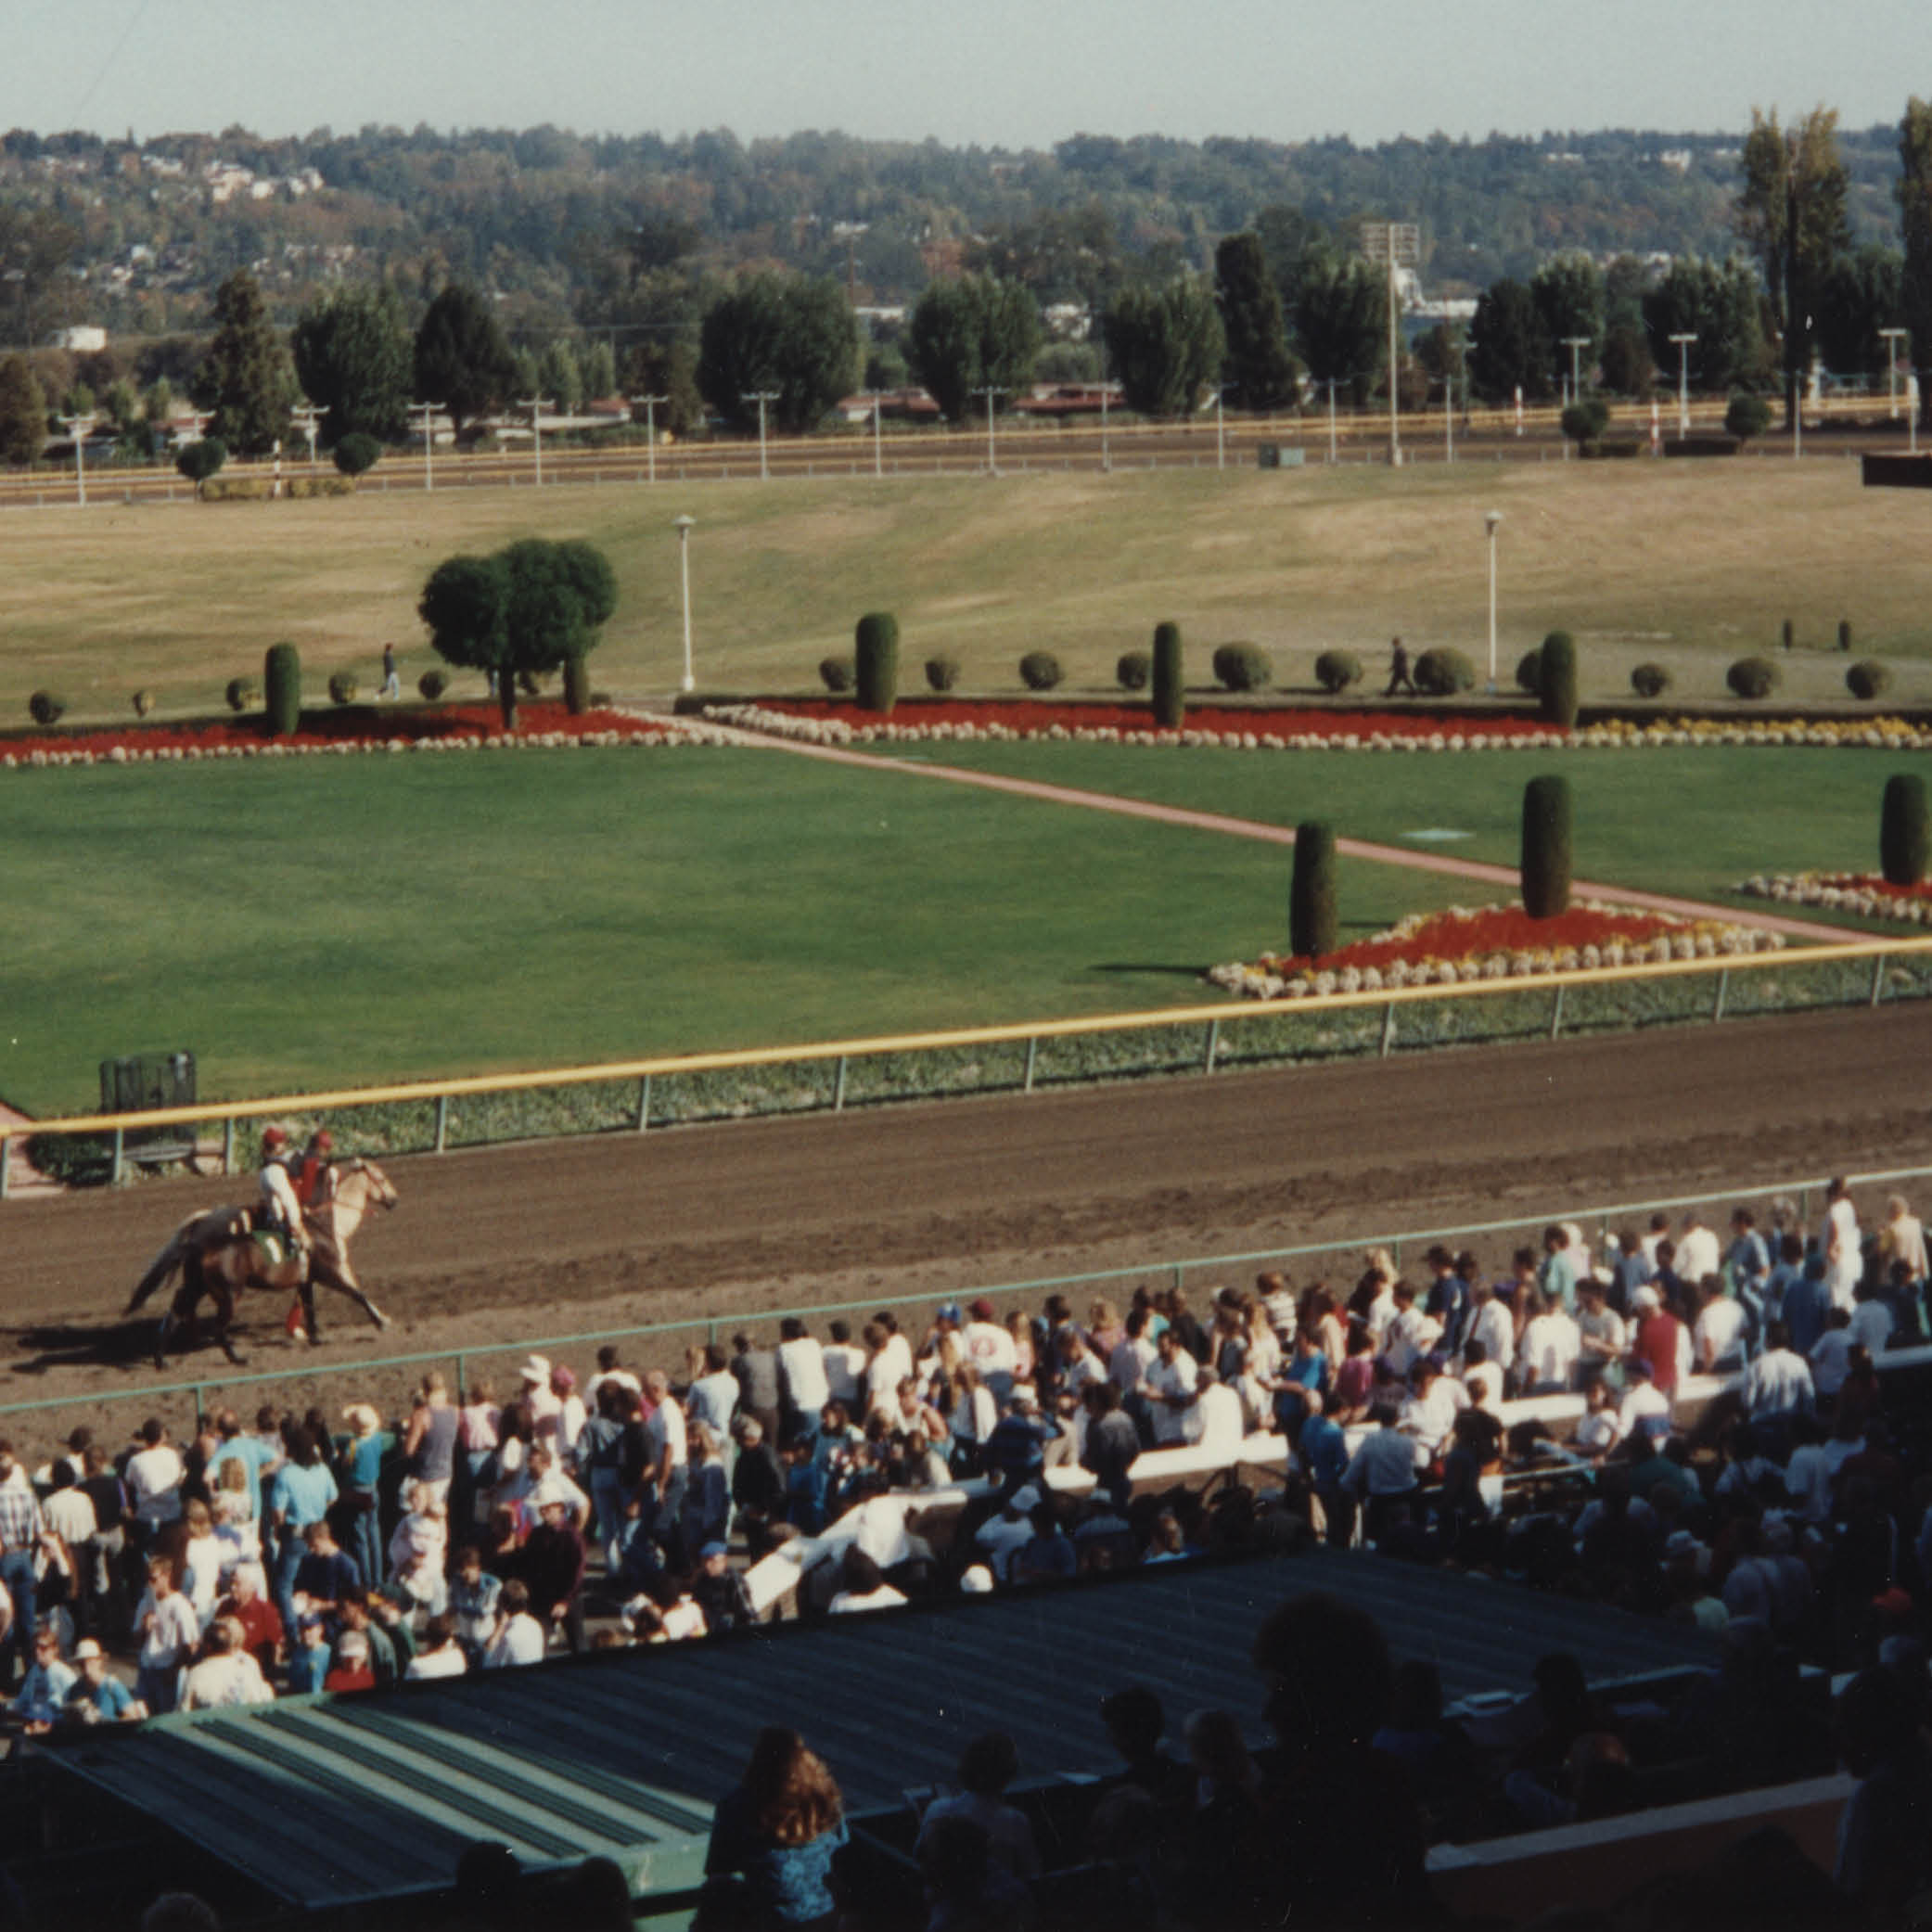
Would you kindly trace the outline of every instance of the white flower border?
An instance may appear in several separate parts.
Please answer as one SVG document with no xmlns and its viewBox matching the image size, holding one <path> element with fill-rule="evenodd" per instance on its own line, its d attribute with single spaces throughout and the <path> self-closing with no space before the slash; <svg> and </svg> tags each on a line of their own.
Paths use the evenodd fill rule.
<svg viewBox="0 0 1932 1932">
<path fill-rule="evenodd" d="M 1679 929 L 1644 940 L 1494 952 L 1449 960 L 1398 961 L 1384 968 L 1348 966 L 1284 978 L 1260 965 L 1234 963 L 1214 966 L 1204 977 L 1218 987 L 1247 998 L 1279 1000 L 1399 990 L 1413 986 L 1464 984 L 1644 964 L 1664 964 L 1783 950 L 1785 942 L 1782 934 L 1724 922 L 1692 922 L 1613 902 L 1577 901 L 1576 910 L 1612 915 L 1644 914 Z M 1452 906 L 1439 913 L 1413 913 L 1375 938 L 1375 942 L 1404 942 L 1443 917 L 1472 917 L 1497 909 Z"/>
<path fill-rule="evenodd" d="M 1807 873 L 1796 875 L 1759 875 L 1742 881 L 1736 889 L 1746 895 L 1788 903 L 1825 907 L 1874 919 L 1917 926 L 1932 926 L 1932 898 L 1901 898 L 1863 888 L 1828 885 L 1823 874 Z"/>
<path fill-rule="evenodd" d="M 828 748 L 878 743 L 1053 741 L 1252 750 L 1323 749 L 1400 753 L 1634 748 L 1677 746 L 1855 746 L 1899 750 L 1932 750 L 1932 731 L 1921 732 L 1895 719 L 1810 724 L 1793 720 L 1749 726 L 1719 725 L 1685 719 L 1641 726 L 1619 722 L 1566 731 L 1544 729 L 1505 735 L 1440 731 L 1421 735 L 1331 731 L 1290 734 L 1182 729 L 1177 732 L 1052 723 L 1036 729 L 962 723 L 852 724 L 841 717 L 802 716 L 747 703 L 705 706 L 703 717 L 744 730 Z"/>
</svg>

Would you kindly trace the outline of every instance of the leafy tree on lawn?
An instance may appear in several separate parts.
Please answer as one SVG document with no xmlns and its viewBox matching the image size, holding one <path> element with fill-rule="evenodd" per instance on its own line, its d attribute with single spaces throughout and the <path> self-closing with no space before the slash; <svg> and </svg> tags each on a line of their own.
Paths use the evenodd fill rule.
<svg viewBox="0 0 1932 1932">
<path fill-rule="evenodd" d="M 554 672 L 569 659 L 583 658 L 595 646 L 618 600 L 614 575 L 602 553 L 587 543 L 525 539 L 484 557 L 457 555 L 438 567 L 427 582 L 417 608 L 436 650 L 447 661 L 493 674 L 505 731 L 516 730 L 518 675 Z"/>
<path fill-rule="evenodd" d="M 1236 386 L 1236 400 L 1245 409 L 1271 409 L 1294 400 L 1297 391 L 1295 365 L 1287 344 L 1279 291 L 1271 277 L 1260 237 L 1251 231 L 1222 237 L 1216 250 L 1217 298 L 1227 348 L 1223 375 Z"/>
<path fill-rule="evenodd" d="M 615 354 L 610 341 L 602 336 L 594 339 L 586 345 L 580 358 L 582 397 L 586 400 L 596 401 L 609 397 L 616 391 L 617 384 Z"/>
<path fill-rule="evenodd" d="M 1591 257 L 1579 251 L 1566 251 L 1542 263 L 1532 275 L 1529 288 L 1543 333 L 1551 344 L 1555 370 L 1566 377 L 1570 367 L 1569 352 L 1563 344 L 1566 337 L 1582 337 L 1588 339 L 1578 353 L 1578 366 L 1586 376 L 1595 364 L 1604 339 L 1606 297 L 1604 275 Z"/>
<path fill-rule="evenodd" d="M 574 415 L 583 397 L 583 380 L 576 354 L 569 341 L 557 338 L 545 347 L 538 360 L 537 389 L 530 392 L 547 397 L 558 413 Z"/>
<path fill-rule="evenodd" d="M 30 463 L 40 456 L 47 440 L 47 414 L 45 395 L 25 356 L 16 353 L 0 357 L 0 461 L 11 464 Z"/>
<path fill-rule="evenodd" d="M 1680 365 L 1679 348 L 1670 339 L 1675 333 L 1693 333 L 1697 339 L 1688 346 L 1687 372 L 1691 388 L 1720 392 L 1758 378 L 1763 365 L 1764 347 L 1759 323 L 1760 296 L 1755 278 L 1746 265 L 1735 260 L 1721 264 L 1691 256 L 1675 261 L 1656 288 L 1644 298 L 1643 314 L 1653 357 L 1665 377 L 1667 388 L 1675 389 Z"/>
<path fill-rule="evenodd" d="M 1903 276 L 1903 325 L 1911 330 L 1910 349 L 1913 366 L 1919 372 L 1922 422 L 1932 428 L 1932 102 L 1911 96 L 1900 127 L 1900 150 L 1901 172 L 1896 190 L 1900 205 L 1904 253 Z"/>
<path fill-rule="evenodd" d="M 291 335 L 291 349 L 302 390 L 312 403 L 327 410 L 318 426 L 322 444 L 330 447 L 352 433 L 393 441 L 407 435 L 414 373 L 414 346 L 402 299 L 391 287 L 347 287 L 309 304 L 300 315 Z"/>
<path fill-rule="evenodd" d="M 976 413 L 983 418 L 985 401 L 972 391 L 989 384 L 1014 394 L 1030 381 L 1042 338 L 1036 301 L 1024 285 L 988 275 L 969 275 L 930 284 L 908 318 L 905 344 L 909 368 L 950 421 L 960 422 Z"/>
<path fill-rule="evenodd" d="M 1540 401 L 1551 393 L 1552 346 L 1532 290 L 1507 276 L 1491 285 L 1478 300 L 1472 326 L 1471 377 L 1477 389 L 1492 402 L 1508 402 L 1518 385 L 1528 401 Z"/>
<path fill-rule="evenodd" d="M 1897 249 L 1869 244 L 1836 259 L 1818 289 L 1815 316 L 1816 339 L 1826 367 L 1836 374 L 1884 375 L 1887 366 L 1887 344 L 1877 333 L 1882 328 L 1904 326 L 1903 257 Z"/>
<path fill-rule="evenodd" d="M 418 329 L 413 349 L 416 400 L 436 403 L 447 411 L 459 440 L 469 424 L 506 402 L 515 377 L 510 350 L 491 307 L 473 288 L 453 281 L 433 300 Z"/>
<path fill-rule="evenodd" d="M 0 342 L 34 343 L 61 321 L 74 284 L 68 271 L 83 245 L 81 232 L 52 210 L 0 201 Z"/>
<path fill-rule="evenodd" d="M 1129 408 L 1152 416 L 1175 416 L 1196 409 L 1203 386 L 1216 379 L 1224 356 L 1224 338 L 1213 294 L 1203 277 L 1180 276 L 1158 288 L 1124 289 L 1106 313 L 1104 327 L 1110 365 L 1120 381 Z"/>
<path fill-rule="evenodd" d="M 706 407 L 697 381 L 697 353 L 688 341 L 660 339 L 644 341 L 628 352 L 624 366 L 624 393 L 628 396 L 658 396 L 667 398 L 648 413 L 658 433 L 687 438 L 703 428 Z M 647 414 L 641 404 L 633 404 L 633 420 L 643 424 Z"/>
<path fill-rule="evenodd" d="M 749 276 L 715 301 L 703 316 L 697 376 L 697 385 L 710 407 L 741 428 L 756 427 L 759 409 L 742 398 L 760 391 L 776 391 L 772 409 L 778 428 L 797 434 L 815 427 L 834 403 L 850 390 L 859 364 L 856 326 L 843 289 L 835 282 L 766 274 Z"/>
<path fill-rule="evenodd" d="M 259 287 L 248 270 L 238 270 L 221 284 L 214 297 L 215 333 L 194 378 L 193 391 L 197 403 L 214 412 L 209 432 L 243 455 L 265 454 L 288 433 L 289 409 L 296 397 L 295 377 L 283 336 L 271 325 Z"/>
<path fill-rule="evenodd" d="M 1326 248 L 1313 250 L 1303 262 L 1294 316 L 1295 343 L 1299 355 L 1317 382 L 1353 382 L 1363 395 L 1387 357 L 1388 292 L 1385 272 L 1367 262 Z"/>
</svg>

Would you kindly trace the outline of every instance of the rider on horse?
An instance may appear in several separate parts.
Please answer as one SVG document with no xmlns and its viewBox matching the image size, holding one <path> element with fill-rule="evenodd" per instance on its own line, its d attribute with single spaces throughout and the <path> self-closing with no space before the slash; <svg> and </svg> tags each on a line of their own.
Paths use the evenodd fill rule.
<svg viewBox="0 0 1932 1932">
<path fill-rule="evenodd" d="M 291 1168 L 296 1160 L 287 1131 L 272 1124 L 263 1133 L 259 1175 L 263 1211 L 259 1225 L 280 1233 L 292 1254 L 305 1253 L 309 1245 L 303 1223 L 301 1198 Z"/>
<path fill-rule="evenodd" d="M 318 1129 L 312 1135 L 301 1154 L 292 1164 L 293 1193 L 304 1212 L 328 1198 L 331 1185 L 329 1166 L 334 1145 L 332 1134 L 326 1129 Z"/>
</svg>

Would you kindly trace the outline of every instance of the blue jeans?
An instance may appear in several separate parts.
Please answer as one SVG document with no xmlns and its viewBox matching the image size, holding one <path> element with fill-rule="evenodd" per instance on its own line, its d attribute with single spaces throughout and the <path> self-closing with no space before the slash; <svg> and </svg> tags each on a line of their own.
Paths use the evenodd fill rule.
<svg viewBox="0 0 1932 1932">
<path fill-rule="evenodd" d="M 275 1561 L 273 1580 L 273 1594 L 283 1621 L 291 1652 L 300 1644 L 292 1599 L 294 1580 L 307 1547 L 300 1530 L 285 1530 L 280 1550 Z"/>
<path fill-rule="evenodd" d="M 34 1551 L 25 1548 L 0 1555 L 0 1580 L 11 1599 L 15 1617 L 0 1654 L 0 1675 L 10 1685 L 16 1663 L 22 1677 L 32 1658 L 37 1604 Z"/>
<path fill-rule="evenodd" d="M 603 1553 L 607 1570 L 614 1574 L 618 1567 L 621 1536 L 625 1521 L 621 1472 L 615 1468 L 593 1467 L 589 1473 L 589 1489 L 597 1544 Z"/>
<path fill-rule="evenodd" d="M 386 1574 L 386 1559 L 381 1537 L 377 1491 L 352 1488 L 346 1494 L 349 1534 L 345 1541 L 347 1551 L 357 1566 L 365 1589 L 374 1591 L 381 1585 Z M 367 1507 L 357 1506 L 365 1501 Z"/>
</svg>

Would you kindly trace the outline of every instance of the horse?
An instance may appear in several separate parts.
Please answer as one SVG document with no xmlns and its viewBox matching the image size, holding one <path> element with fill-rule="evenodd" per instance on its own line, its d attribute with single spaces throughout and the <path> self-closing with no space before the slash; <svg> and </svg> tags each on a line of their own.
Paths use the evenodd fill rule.
<svg viewBox="0 0 1932 1932">
<path fill-rule="evenodd" d="M 228 1335 L 237 1296 L 248 1288 L 291 1290 L 298 1296 L 301 1327 L 291 1309 L 290 1329 L 313 1343 L 319 1337 L 313 1289 L 318 1281 L 352 1299 L 379 1329 L 388 1320 L 360 1286 L 349 1260 L 348 1245 L 370 1207 L 393 1208 L 398 1196 L 393 1185 L 377 1163 L 357 1157 L 326 1168 L 323 1189 L 303 1213 L 310 1251 L 272 1261 L 253 1235 L 250 1212 L 239 1207 L 201 1210 L 185 1220 L 148 1267 L 132 1295 L 126 1312 L 133 1314 L 178 1271 L 183 1277 L 156 1337 L 155 1360 L 161 1366 L 171 1335 L 192 1320 L 203 1297 L 215 1300 L 215 1336 L 229 1361 L 238 1361 Z"/>
</svg>

